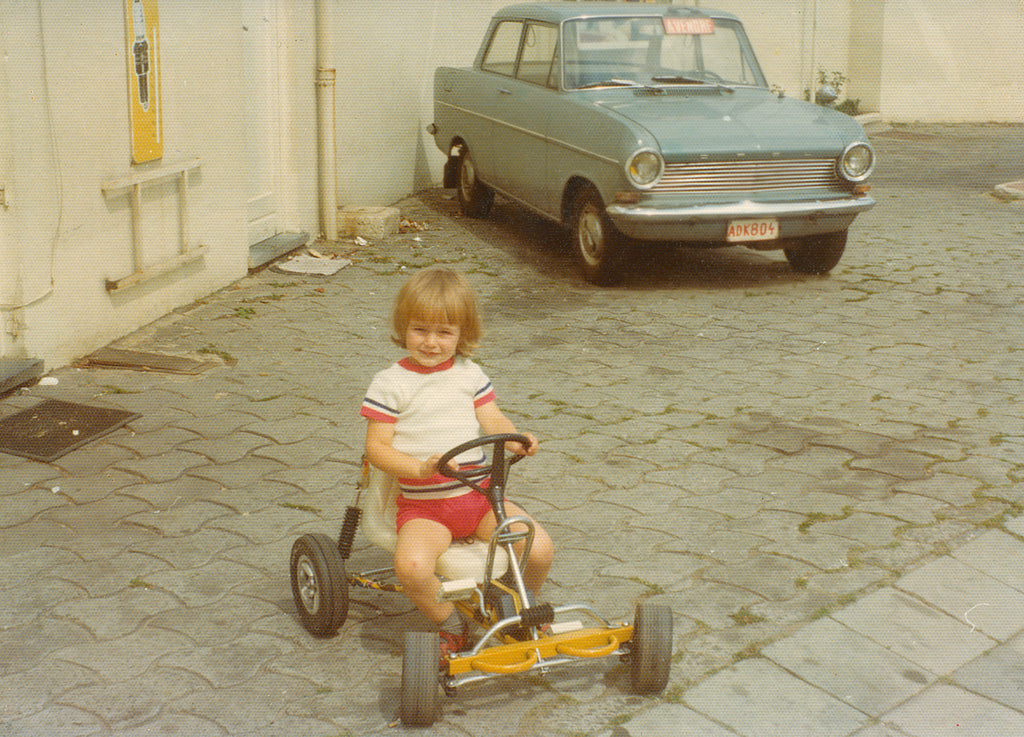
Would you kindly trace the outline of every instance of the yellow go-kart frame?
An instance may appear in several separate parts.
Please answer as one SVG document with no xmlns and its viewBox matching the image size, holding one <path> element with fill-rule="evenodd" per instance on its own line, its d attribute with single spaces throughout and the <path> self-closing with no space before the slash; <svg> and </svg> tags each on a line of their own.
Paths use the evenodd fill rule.
<svg viewBox="0 0 1024 737">
<path fill-rule="evenodd" d="M 449 655 L 439 668 L 440 654 L 437 632 L 407 632 L 405 637 L 400 718 L 406 725 L 429 726 L 440 717 L 442 692 L 453 697 L 460 687 L 504 676 L 535 671 L 543 674 L 556 667 L 590 659 L 617 656 L 630 664 L 631 688 L 638 693 L 658 693 L 667 686 L 673 644 L 671 611 L 668 606 L 646 602 L 638 604 L 633 623 L 611 623 L 586 604 L 536 604 L 523 583 L 522 571 L 533 543 L 534 529 L 531 520 L 523 516 L 506 517 L 504 495 L 510 466 L 522 457 L 505 452 L 505 442 L 528 442 L 522 434 L 488 435 L 453 448 L 444 455 L 439 464 L 445 473 L 488 496 L 498 523 L 489 543 L 457 541 L 438 559 L 436 572 L 443 582 L 438 597 L 452 601 L 466 622 L 474 622 L 484 632 L 469 650 Z M 371 468 L 355 505 L 347 509 L 337 544 L 327 534 L 305 534 L 296 540 L 291 550 L 290 569 L 293 597 L 303 626 L 314 635 L 332 637 L 348 617 L 348 586 L 402 592 L 390 567 L 346 575 L 346 565 L 360 520 L 366 535 L 377 546 L 393 552 L 397 538 L 394 520 L 397 485 L 393 477 Z M 490 466 L 469 472 L 450 470 L 447 462 L 467 451 L 485 445 L 491 446 Z M 484 489 L 476 482 L 489 475 L 490 485 Z M 521 540 L 525 541 L 519 557 L 512 546 Z"/>
</svg>

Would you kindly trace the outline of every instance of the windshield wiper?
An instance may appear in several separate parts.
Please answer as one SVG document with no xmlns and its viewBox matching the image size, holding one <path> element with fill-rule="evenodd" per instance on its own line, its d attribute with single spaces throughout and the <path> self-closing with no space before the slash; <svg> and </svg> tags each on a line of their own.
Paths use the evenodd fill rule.
<svg viewBox="0 0 1024 737">
<path fill-rule="evenodd" d="M 673 84 L 695 84 L 712 86 L 718 89 L 727 91 L 731 93 L 735 92 L 734 88 L 721 82 L 711 81 L 698 78 L 683 76 L 658 76 L 652 77 L 652 81 L 660 83 Z"/>
<path fill-rule="evenodd" d="M 648 85 L 642 84 L 633 80 L 614 78 L 610 78 L 605 80 L 581 86 L 576 89 L 586 89 L 604 86 L 620 86 L 633 87 L 645 89 L 657 89 Z"/>
<path fill-rule="evenodd" d="M 696 78 L 683 76 L 652 76 L 652 81 L 663 83 L 688 84 L 706 84 L 704 80 Z"/>
</svg>

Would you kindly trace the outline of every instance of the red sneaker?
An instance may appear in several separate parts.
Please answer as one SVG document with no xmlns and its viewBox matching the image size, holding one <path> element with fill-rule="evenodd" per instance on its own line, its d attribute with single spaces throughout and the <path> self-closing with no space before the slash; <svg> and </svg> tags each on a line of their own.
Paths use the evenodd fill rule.
<svg viewBox="0 0 1024 737">
<path fill-rule="evenodd" d="M 460 633 L 456 634 L 445 630 L 439 630 L 440 646 L 440 658 L 439 665 L 441 669 L 445 669 L 450 656 L 460 653 L 468 648 L 468 634 L 465 629 Z"/>
</svg>

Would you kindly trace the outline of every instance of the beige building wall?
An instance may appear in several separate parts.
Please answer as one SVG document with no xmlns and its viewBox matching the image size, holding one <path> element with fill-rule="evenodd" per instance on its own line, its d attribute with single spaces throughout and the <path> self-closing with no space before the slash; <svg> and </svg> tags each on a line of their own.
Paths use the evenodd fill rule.
<svg viewBox="0 0 1024 737">
<path fill-rule="evenodd" d="M 881 60 L 880 111 L 887 119 L 902 121 L 971 121 L 1024 122 L 1024 76 L 1021 72 L 1021 62 L 1024 55 L 1024 3 L 1019 0 L 986 0 L 982 2 L 939 2 L 935 0 L 886 0 L 884 16 L 884 48 Z"/>
<path fill-rule="evenodd" d="M 413 191 L 440 181 L 443 158 L 424 128 L 433 120 L 433 70 L 440 65 L 471 65 L 494 10 L 511 3 L 503 0 L 343 0 L 336 3 L 334 56 L 339 74 L 338 101 L 338 194 L 341 205 L 386 205 Z"/>
<path fill-rule="evenodd" d="M 164 153 L 162 160 L 133 167 L 130 150 L 124 6 L 122 2 L 42 0 L 1 0 L 0 5 L 0 91 L 4 125 L 0 127 L 1 177 L 7 206 L 0 209 L 4 253 L 17 256 L 0 264 L 0 314 L 3 318 L 3 355 L 43 358 L 48 366 L 62 365 L 178 307 L 203 296 L 246 273 L 245 210 L 247 179 L 243 142 L 246 123 L 243 108 L 239 3 L 203 3 L 203 13 L 195 13 L 195 3 L 166 1 L 160 4 L 161 86 L 151 92 L 161 100 Z M 208 249 L 200 260 L 131 288 L 110 292 L 105 283 L 134 273 L 131 188 L 104 193 L 102 183 L 189 160 L 199 159 L 189 176 L 186 207 L 190 240 Z M 177 179 L 169 176 L 140 189 L 138 228 L 141 268 L 150 268 L 176 256 L 182 247 L 180 198 Z"/>
<path fill-rule="evenodd" d="M 734 12 L 743 20 L 770 82 L 783 88 L 789 96 L 801 95 L 818 70 L 837 71 L 849 79 L 848 97 L 861 100 L 861 110 L 879 113 L 883 119 L 901 122 L 1024 122 L 1024 76 L 1018 71 L 1024 48 L 1024 4 L 1019 0 L 988 0 L 984 2 L 951 2 L 943 0 L 696 0 L 696 5 Z"/>
</svg>

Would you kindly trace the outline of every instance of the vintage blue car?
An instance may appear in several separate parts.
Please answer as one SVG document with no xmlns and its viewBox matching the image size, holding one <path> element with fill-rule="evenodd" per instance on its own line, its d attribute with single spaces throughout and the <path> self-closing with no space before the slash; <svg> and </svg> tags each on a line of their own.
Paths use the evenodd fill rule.
<svg viewBox="0 0 1024 737">
<path fill-rule="evenodd" d="M 840 261 L 853 218 L 874 205 L 865 182 L 874 167 L 874 154 L 860 125 L 847 114 L 770 91 L 739 19 L 727 13 L 675 5 L 565 1 L 511 5 L 494 15 L 472 68 L 438 67 L 434 81 L 435 121 L 427 128 L 446 157 L 445 186 L 456 187 L 462 213 L 476 218 L 488 214 L 495 191 L 567 227 L 586 280 L 603 285 L 617 281 L 632 250 L 652 241 L 707 247 L 743 245 L 762 250 L 781 249 L 795 271 L 825 274 Z"/>
</svg>

